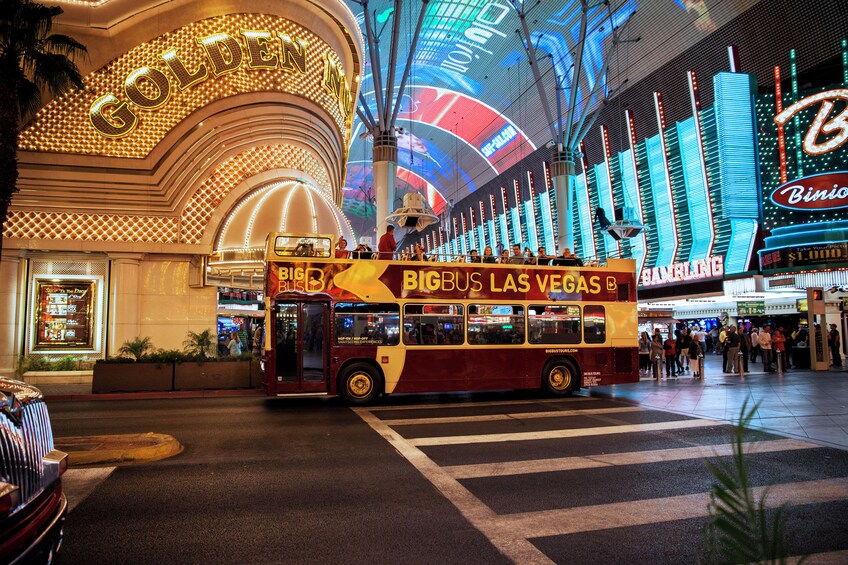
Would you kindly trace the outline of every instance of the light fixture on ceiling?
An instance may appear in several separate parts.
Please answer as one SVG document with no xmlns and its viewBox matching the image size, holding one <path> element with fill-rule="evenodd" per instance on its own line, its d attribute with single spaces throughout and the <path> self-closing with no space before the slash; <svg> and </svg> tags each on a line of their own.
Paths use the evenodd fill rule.
<svg viewBox="0 0 848 565">
<path fill-rule="evenodd" d="M 409 192 L 403 196 L 403 206 L 397 209 L 386 217 L 386 221 L 401 227 L 409 229 L 414 229 L 419 232 L 428 226 L 438 221 L 437 216 L 431 213 L 425 203 L 422 194 L 415 192 Z"/>
</svg>

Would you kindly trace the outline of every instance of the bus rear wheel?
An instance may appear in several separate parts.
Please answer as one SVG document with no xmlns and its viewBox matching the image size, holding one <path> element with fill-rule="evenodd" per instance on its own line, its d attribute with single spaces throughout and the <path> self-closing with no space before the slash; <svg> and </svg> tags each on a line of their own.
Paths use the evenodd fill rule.
<svg viewBox="0 0 848 565">
<path fill-rule="evenodd" d="M 341 376 L 339 390 L 341 395 L 348 403 L 362 405 L 370 403 L 376 399 L 380 392 L 380 379 L 375 369 L 366 363 L 355 363 L 345 368 Z"/>
<path fill-rule="evenodd" d="M 543 388 L 552 395 L 559 396 L 569 396 L 576 390 L 580 388 L 579 383 L 579 372 L 571 361 L 564 359 L 558 359 L 550 362 L 546 365 L 543 374 Z"/>
</svg>

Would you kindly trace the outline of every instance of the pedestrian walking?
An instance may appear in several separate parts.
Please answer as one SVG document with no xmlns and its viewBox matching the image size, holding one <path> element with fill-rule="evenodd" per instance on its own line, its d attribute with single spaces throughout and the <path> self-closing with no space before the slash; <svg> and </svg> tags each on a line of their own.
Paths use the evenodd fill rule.
<svg viewBox="0 0 848 565">
<path fill-rule="evenodd" d="M 771 326 L 765 325 L 759 334 L 758 341 L 759 345 L 765 372 L 774 372 L 772 365 L 773 357 L 772 359 Z"/>
<path fill-rule="evenodd" d="M 740 348 L 740 338 L 735 325 L 730 325 L 725 332 L 724 349 L 727 361 L 727 367 L 725 372 L 734 373 L 739 373 L 739 362 L 738 355 Z"/>
<path fill-rule="evenodd" d="M 697 332 L 692 336 L 692 340 L 689 347 L 688 354 L 693 373 L 693 379 L 703 379 L 702 371 L 703 367 L 702 363 L 704 350 L 702 346 L 701 333 Z"/>
<path fill-rule="evenodd" d="M 832 357 L 832 362 L 831 367 L 842 367 L 841 352 L 841 345 L 840 336 L 836 324 L 830 324 L 830 330 L 828 336 L 828 342 Z"/>
</svg>

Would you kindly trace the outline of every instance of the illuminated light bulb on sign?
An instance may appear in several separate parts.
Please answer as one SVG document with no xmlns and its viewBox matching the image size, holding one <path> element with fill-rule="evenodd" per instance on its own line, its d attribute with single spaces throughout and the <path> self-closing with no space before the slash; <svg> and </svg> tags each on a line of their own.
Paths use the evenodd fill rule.
<svg viewBox="0 0 848 565">
<path fill-rule="evenodd" d="M 805 98 L 787 107 L 775 116 L 774 120 L 779 126 L 783 126 L 796 114 L 806 108 L 821 103 L 819 110 L 804 138 L 802 146 L 805 152 L 811 155 L 821 155 L 836 149 L 848 141 L 848 105 L 833 118 L 828 120 L 836 100 L 848 101 L 848 89 L 834 89 L 815 94 Z M 823 143 L 817 143 L 818 136 L 835 134 Z"/>
</svg>

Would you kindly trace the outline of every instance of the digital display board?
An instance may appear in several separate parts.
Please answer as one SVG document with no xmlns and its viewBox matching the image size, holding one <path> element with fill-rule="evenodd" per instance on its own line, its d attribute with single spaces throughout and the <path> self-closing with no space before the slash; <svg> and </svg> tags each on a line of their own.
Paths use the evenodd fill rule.
<svg viewBox="0 0 848 565">
<path fill-rule="evenodd" d="M 65 349 L 91 349 L 93 345 L 92 309 L 95 286 L 95 281 L 60 280 L 53 282 L 38 281 L 36 287 L 37 306 L 36 319 L 37 334 L 34 350 Z"/>
<path fill-rule="evenodd" d="M 407 190 L 424 188 L 426 199 L 438 214 L 448 199 L 458 201 L 550 141 L 550 133 L 518 30 L 521 24 L 512 3 L 506 0 L 432 0 L 428 5 L 397 123 L 404 131 L 399 140 L 399 170 L 408 170 L 418 183 L 399 183 L 397 199 Z M 588 93 L 598 80 L 604 80 L 608 88 L 621 89 L 634 84 L 760 0 L 615 0 L 590 12 L 585 59 L 577 83 L 577 107 L 587 103 Z M 580 2 L 576 0 L 546 0 L 533 7 L 527 19 L 540 59 L 539 67 L 546 90 L 553 106 L 556 75 L 569 85 L 574 77 L 574 46 L 580 30 Z M 349 165 L 344 210 L 352 218 L 374 212 L 372 207 L 361 204 L 373 196 L 370 178 L 371 141 L 357 118 L 354 127 Z M 393 5 L 392 0 L 373 0 L 368 3 L 379 38 L 381 77 L 387 81 Z M 399 84 L 420 8 L 419 2 L 405 2 L 402 12 L 395 84 Z M 601 76 L 613 26 L 619 26 L 628 21 L 628 35 L 640 40 L 623 46 L 611 63 L 608 77 Z M 377 114 L 370 61 L 366 53 L 362 93 L 373 115 Z M 360 22 L 364 21 L 361 5 L 351 0 L 347 3 Z"/>
</svg>

